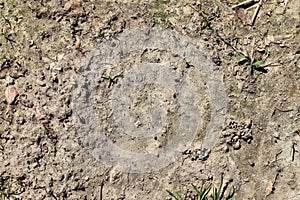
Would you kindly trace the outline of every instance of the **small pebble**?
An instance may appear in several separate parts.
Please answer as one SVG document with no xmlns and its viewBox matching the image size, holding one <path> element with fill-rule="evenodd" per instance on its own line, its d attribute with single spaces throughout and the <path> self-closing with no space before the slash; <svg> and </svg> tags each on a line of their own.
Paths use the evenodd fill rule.
<svg viewBox="0 0 300 200">
<path fill-rule="evenodd" d="M 11 105 L 12 104 L 14 103 L 16 99 L 19 94 L 19 93 L 15 87 L 11 85 L 12 86 L 9 86 L 7 87 L 5 92 L 5 96 L 7 103 Z"/>
<path fill-rule="evenodd" d="M 36 82 L 39 86 L 44 87 L 46 86 L 46 83 L 45 82 L 38 79 L 37 78 Z"/>
<path fill-rule="evenodd" d="M 233 146 L 234 150 L 236 150 L 240 149 L 241 145 L 240 146 L 240 141 L 237 141 Z"/>
</svg>

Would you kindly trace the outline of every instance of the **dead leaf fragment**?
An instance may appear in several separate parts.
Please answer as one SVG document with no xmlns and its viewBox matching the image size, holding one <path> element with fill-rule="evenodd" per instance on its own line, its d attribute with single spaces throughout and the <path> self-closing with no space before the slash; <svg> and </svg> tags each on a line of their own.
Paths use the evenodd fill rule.
<svg viewBox="0 0 300 200">
<path fill-rule="evenodd" d="M 80 41 L 79 43 L 78 41 L 75 45 L 76 50 L 77 49 L 80 49 L 81 45 Z"/>
<path fill-rule="evenodd" d="M 235 9 L 236 15 L 241 21 L 244 25 L 251 25 L 251 20 L 249 16 L 247 11 L 245 9 L 241 8 L 237 8 Z"/>
<path fill-rule="evenodd" d="M 17 90 L 14 86 L 11 85 L 7 87 L 5 93 L 6 100 L 9 105 L 10 103 L 10 105 L 14 103 L 16 99 L 19 94 Z"/>
<path fill-rule="evenodd" d="M 42 111 L 39 104 L 34 104 L 34 105 L 31 109 L 34 114 L 36 114 L 38 120 L 40 120 L 40 121 L 44 119 L 46 116 Z"/>
<path fill-rule="evenodd" d="M 266 189 L 266 196 L 270 195 L 270 193 L 271 195 L 274 190 L 274 185 L 272 181 L 269 181 L 267 186 Z"/>
</svg>

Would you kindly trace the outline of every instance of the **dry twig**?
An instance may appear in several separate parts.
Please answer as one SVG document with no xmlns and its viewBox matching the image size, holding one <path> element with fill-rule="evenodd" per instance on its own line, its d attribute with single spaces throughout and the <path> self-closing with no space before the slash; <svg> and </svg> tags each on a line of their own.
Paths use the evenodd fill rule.
<svg viewBox="0 0 300 200">
<path fill-rule="evenodd" d="M 260 0 L 258 3 L 257 7 L 256 8 L 252 17 L 251 24 L 252 25 L 254 25 L 255 20 L 257 16 L 261 6 L 262 6 L 262 1 L 264 0 Z"/>
</svg>

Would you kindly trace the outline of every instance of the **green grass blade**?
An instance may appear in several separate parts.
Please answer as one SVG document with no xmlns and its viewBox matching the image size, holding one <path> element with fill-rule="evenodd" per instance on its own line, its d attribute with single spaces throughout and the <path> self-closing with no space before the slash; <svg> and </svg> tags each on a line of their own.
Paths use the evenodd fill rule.
<svg viewBox="0 0 300 200">
<path fill-rule="evenodd" d="M 191 184 L 193 188 L 197 194 L 197 200 L 204 200 L 211 189 L 211 184 L 207 187 L 206 188 L 202 185 L 200 189 L 200 190 L 193 184 Z"/>
<path fill-rule="evenodd" d="M 193 188 L 199 197 L 202 193 L 202 185 L 199 192 L 198 188 L 193 184 L 191 184 Z"/>
<path fill-rule="evenodd" d="M 173 197 L 175 200 L 184 200 L 180 194 L 176 193 L 176 195 L 171 192 L 172 191 L 166 190 L 168 194 L 170 195 L 171 197 Z M 177 195 L 177 196 L 176 195 Z"/>
<path fill-rule="evenodd" d="M 203 192 L 203 194 L 200 199 L 200 200 L 204 200 L 208 194 L 211 189 L 212 185 L 210 184 Z"/>
<path fill-rule="evenodd" d="M 238 59 L 242 59 L 246 58 L 246 56 L 242 54 L 238 55 L 235 57 Z"/>
<path fill-rule="evenodd" d="M 212 195 L 213 200 L 218 200 L 217 197 L 217 190 L 214 186 L 212 189 L 213 190 Z"/>
<path fill-rule="evenodd" d="M 219 199 L 220 197 L 223 184 L 223 173 L 221 176 L 221 179 L 219 187 L 217 194 L 217 198 Z"/>
<path fill-rule="evenodd" d="M 259 61 L 255 61 L 255 62 L 251 64 L 254 66 L 258 66 L 263 64 L 265 62 L 262 60 L 257 60 Z"/>
<path fill-rule="evenodd" d="M 225 200 L 234 200 L 235 196 L 234 195 L 234 191 L 231 191 L 225 198 Z"/>
</svg>

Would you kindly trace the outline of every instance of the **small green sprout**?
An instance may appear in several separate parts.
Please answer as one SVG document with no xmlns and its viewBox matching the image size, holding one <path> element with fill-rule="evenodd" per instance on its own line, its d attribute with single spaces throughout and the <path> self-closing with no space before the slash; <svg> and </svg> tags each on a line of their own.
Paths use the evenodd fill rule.
<svg viewBox="0 0 300 200">
<path fill-rule="evenodd" d="M 225 198 L 224 200 L 234 200 L 235 196 L 234 197 L 234 193 L 232 190 Z"/>
<path fill-rule="evenodd" d="M 115 83 L 116 79 L 117 78 L 122 76 L 122 71 L 121 73 L 114 76 L 110 75 L 102 75 L 101 78 L 102 78 L 109 81 L 108 87 L 109 87 L 113 84 Z"/>
<path fill-rule="evenodd" d="M 270 50 L 271 49 L 267 48 L 263 51 L 265 51 L 264 54 L 264 55 L 268 57 L 270 54 Z"/>
<path fill-rule="evenodd" d="M 102 75 L 101 78 L 102 78 L 109 81 L 108 88 L 114 83 L 114 77 L 113 77 L 110 75 Z"/>
<path fill-rule="evenodd" d="M 112 21 L 112 18 L 108 18 L 110 19 L 105 20 L 105 24 L 110 25 Z"/>
<path fill-rule="evenodd" d="M 70 99 L 67 97 L 63 99 L 63 104 L 67 106 L 67 108 L 70 104 Z"/>
<path fill-rule="evenodd" d="M 45 128 L 43 128 L 43 134 L 47 135 L 49 133 L 47 129 Z"/>
<path fill-rule="evenodd" d="M 197 198 L 198 196 L 197 200 L 205 200 L 206 197 L 211 189 L 212 185 L 211 183 L 208 187 L 204 187 L 203 184 L 200 189 L 200 190 L 194 185 L 192 184 L 193 189 L 194 189 L 197 194 Z"/>
<path fill-rule="evenodd" d="M 201 28 L 202 26 L 202 29 L 206 28 L 208 25 L 208 23 L 205 19 L 202 23 Z"/>
<path fill-rule="evenodd" d="M 109 81 L 113 80 L 113 77 L 110 75 L 103 75 L 100 77 L 106 80 L 110 80 Z"/>
<path fill-rule="evenodd" d="M 216 42 L 220 42 L 220 39 L 219 34 L 217 29 L 212 30 L 214 31 L 214 35 Z"/>
<path fill-rule="evenodd" d="M 217 188 L 213 188 L 212 192 L 213 191 L 212 197 L 213 195 L 213 200 L 220 200 L 221 198 L 221 194 L 223 183 L 223 174 L 221 175 L 221 179 L 218 190 Z"/>
<path fill-rule="evenodd" d="M 240 54 L 235 57 L 240 60 L 243 59 L 247 59 L 247 56 L 243 54 Z"/>
<path fill-rule="evenodd" d="M 2 29 L 2 34 L 5 40 L 9 40 L 9 38 L 8 38 L 6 29 Z"/>
<path fill-rule="evenodd" d="M 251 62 L 251 66 L 259 66 L 265 63 L 264 62 L 263 60 L 252 60 Z"/>
<path fill-rule="evenodd" d="M 97 36 L 104 37 L 105 33 L 104 31 L 99 31 L 98 34 L 99 35 Z"/>
<path fill-rule="evenodd" d="M 264 61 L 261 59 L 252 58 L 248 53 L 239 52 L 239 54 L 235 57 L 241 61 L 244 61 L 250 64 L 251 67 L 258 67 L 263 64 L 264 64 Z"/>
<path fill-rule="evenodd" d="M 223 196 L 226 188 L 228 187 L 226 186 L 223 187 L 223 173 L 222 173 L 220 182 L 218 190 L 217 188 L 213 188 L 213 192 L 212 196 L 213 200 L 223 200 L 221 199 L 228 200 L 234 200 L 234 191 L 230 191 L 229 194 L 225 197 Z"/>
<path fill-rule="evenodd" d="M 216 8 L 216 16 L 219 17 L 220 17 L 221 14 L 219 6 Z"/>
<path fill-rule="evenodd" d="M 225 191 L 227 187 L 227 185 L 223 186 L 223 175 L 222 173 L 220 183 L 218 188 L 213 187 L 211 182 L 208 186 L 205 186 L 203 185 L 199 188 L 198 189 L 195 185 L 191 184 L 197 196 L 197 200 L 206 200 L 210 197 L 214 200 L 234 200 L 234 191 L 230 191 L 228 195 L 227 193 L 227 196 L 224 196 Z M 168 190 L 166 190 L 168 194 L 176 200 L 184 200 L 184 198 L 178 193 L 175 194 L 171 192 Z M 207 196 L 210 194 L 211 194 L 211 196 Z"/>
<path fill-rule="evenodd" d="M 242 45 L 243 45 L 243 43 L 242 39 L 238 39 L 237 44 Z"/>
</svg>

